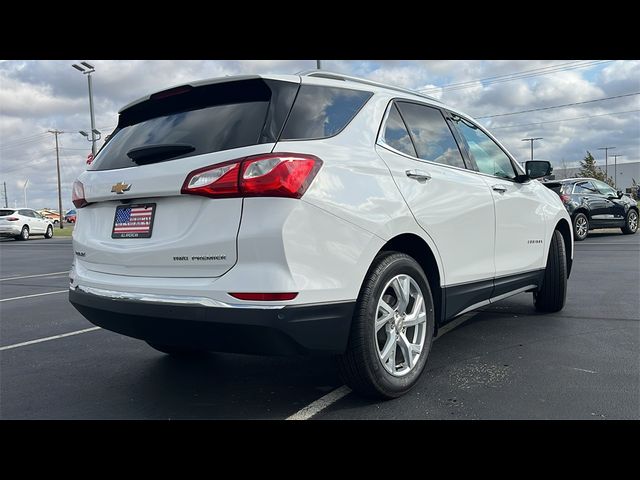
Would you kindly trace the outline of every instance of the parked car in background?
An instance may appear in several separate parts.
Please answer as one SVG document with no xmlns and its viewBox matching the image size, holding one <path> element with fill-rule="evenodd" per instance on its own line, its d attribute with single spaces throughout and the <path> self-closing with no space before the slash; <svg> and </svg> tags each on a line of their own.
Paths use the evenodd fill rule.
<svg viewBox="0 0 640 480">
<path fill-rule="evenodd" d="M 45 209 L 43 209 L 36 212 L 40 214 L 40 215 L 52 221 L 54 225 L 59 223 L 60 221 L 60 216 L 58 212 L 56 211 Z"/>
<path fill-rule="evenodd" d="M 592 178 L 571 178 L 566 180 L 544 182 L 544 185 L 556 192 L 560 197 L 572 219 L 575 240 L 580 241 L 586 238 L 590 230 L 606 228 L 620 228 L 624 234 L 635 234 L 638 228 L 639 209 L 636 201 L 621 191 L 617 191 L 606 183 Z"/>
<path fill-rule="evenodd" d="M 48 239 L 53 237 L 53 222 L 32 209 L 24 208 L 22 209 L 0 209 L 0 236 L 5 237 L 12 237 L 17 240 L 28 240 L 31 235 L 43 235 Z"/>
<path fill-rule="evenodd" d="M 573 245 L 569 215 L 555 195 L 535 179 L 550 175 L 550 162 L 526 162 L 524 170 L 502 144 L 469 116 L 417 92 L 328 72 L 315 71 L 299 75 L 225 77 L 179 86 L 141 98 L 121 110 L 113 136 L 74 184 L 72 198 L 83 219 L 73 232 L 74 262 L 71 269 L 69 299 L 78 311 L 96 325 L 143 340 L 161 352 L 179 356 L 200 350 L 270 354 L 337 354 L 342 377 L 353 389 L 365 395 L 390 398 L 405 394 L 421 376 L 438 329 L 462 314 L 519 293 L 529 292 L 538 311 L 555 313 L 563 308 L 572 264 Z"/>
<path fill-rule="evenodd" d="M 76 218 L 77 213 L 75 209 L 72 209 L 67 212 L 65 216 L 65 222 L 70 223 L 75 223 L 77 216 Z"/>
</svg>

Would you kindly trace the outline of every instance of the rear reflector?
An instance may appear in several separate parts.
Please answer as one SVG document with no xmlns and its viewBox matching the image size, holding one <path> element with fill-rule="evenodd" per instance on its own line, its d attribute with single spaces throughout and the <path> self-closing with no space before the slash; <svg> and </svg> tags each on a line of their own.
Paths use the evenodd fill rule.
<svg viewBox="0 0 640 480">
<path fill-rule="evenodd" d="M 73 185 L 72 190 L 72 202 L 76 208 L 81 208 L 89 204 L 88 203 L 85 198 L 84 188 L 82 183 L 80 181 L 76 180 Z"/>
<path fill-rule="evenodd" d="M 323 163 L 319 158 L 309 154 L 276 153 L 243 158 L 195 170 L 188 175 L 180 192 L 184 194 L 200 195 L 214 198 L 262 196 L 297 198 L 301 198 L 314 178 Z"/>
<path fill-rule="evenodd" d="M 272 301 L 291 300 L 295 298 L 298 294 L 297 292 L 279 293 L 246 293 L 228 293 L 232 296 L 241 300 L 266 301 Z"/>
<path fill-rule="evenodd" d="M 564 194 L 560 195 L 560 197 L 563 203 L 569 203 L 571 199 L 570 195 Z"/>
</svg>

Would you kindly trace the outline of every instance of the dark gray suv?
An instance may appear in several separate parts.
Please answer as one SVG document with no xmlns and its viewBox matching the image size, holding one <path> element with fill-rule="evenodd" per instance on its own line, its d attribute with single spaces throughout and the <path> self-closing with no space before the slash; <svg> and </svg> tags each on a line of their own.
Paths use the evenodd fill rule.
<svg viewBox="0 0 640 480">
<path fill-rule="evenodd" d="M 555 191 L 560 197 L 572 219 L 575 241 L 581 241 L 587 237 L 589 230 L 605 228 L 620 228 L 624 234 L 635 234 L 638 228 L 639 209 L 635 200 L 601 181 L 591 178 L 572 178 L 563 180 L 543 183 L 549 188 Z"/>
</svg>

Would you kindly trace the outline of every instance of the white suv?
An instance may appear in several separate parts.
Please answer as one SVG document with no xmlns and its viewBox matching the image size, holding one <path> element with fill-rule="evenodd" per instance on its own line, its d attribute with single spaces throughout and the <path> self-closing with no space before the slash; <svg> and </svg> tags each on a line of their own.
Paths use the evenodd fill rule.
<svg viewBox="0 0 640 480">
<path fill-rule="evenodd" d="M 527 162 L 524 170 L 497 140 L 466 115 L 418 93 L 338 74 L 316 71 L 294 75 L 225 77 L 171 88 L 137 100 L 120 110 L 118 126 L 89 169 L 80 175 L 72 191 L 79 221 L 73 233 L 75 259 L 70 276 L 70 301 L 91 323 L 145 341 L 163 353 L 182 354 L 200 350 L 269 354 L 337 353 L 344 380 L 362 394 L 389 398 L 401 395 L 417 383 L 438 328 L 466 312 L 520 292 L 532 292 L 537 309 L 556 312 L 563 307 L 574 246 L 570 219 L 558 196 L 535 179 L 551 173 L 548 162 Z"/>
</svg>

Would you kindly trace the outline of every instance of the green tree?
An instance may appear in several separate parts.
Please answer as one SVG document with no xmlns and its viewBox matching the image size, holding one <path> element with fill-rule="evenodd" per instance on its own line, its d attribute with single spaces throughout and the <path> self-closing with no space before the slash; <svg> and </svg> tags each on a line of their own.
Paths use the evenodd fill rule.
<svg viewBox="0 0 640 480">
<path fill-rule="evenodd" d="M 608 184 L 613 187 L 614 185 L 614 180 L 606 175 L 606 174 L 601 168 L 597 166 L 597 162 L 589 151 L 587 151 L 587 155 L 580 162 L 580 169 L 576 175 L 576 177 L 582 177 L 593 178 L 604 182 Z"/>
</svg>

